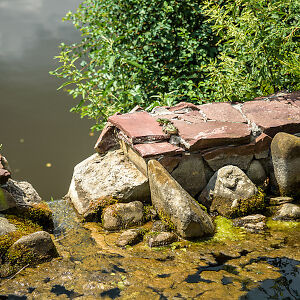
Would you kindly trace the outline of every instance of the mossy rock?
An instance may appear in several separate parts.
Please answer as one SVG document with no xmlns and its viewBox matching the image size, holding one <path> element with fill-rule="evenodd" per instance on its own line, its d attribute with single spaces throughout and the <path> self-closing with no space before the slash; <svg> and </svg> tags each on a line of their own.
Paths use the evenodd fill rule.
<svg viewBox="0 0 300 300">
<path fill-rule="evenodd" d="M 86 212 L 83 216 L 83 221 L 86 222 L 101 222 L 102 220 L 102 214 L 104 209 L 110 205 L 118 203 L 118 200 L 111 196 L 106 196 L 104 197 L 99 197 L 98 199 L 90 201 L 89 207 Z"/>
<path fill-rule="evenodd" d="M 17 230 L 8 234 L 0 236 L 0 257 L 2 257 L 11 246 L 19 239 L 23 236 L 42 230 L 41 226 L 27 219 L 12 215 L 6 215 L 6 217 L 9 221 L 10 223 L 15 225 L 17 228 Z"/>
</svg>

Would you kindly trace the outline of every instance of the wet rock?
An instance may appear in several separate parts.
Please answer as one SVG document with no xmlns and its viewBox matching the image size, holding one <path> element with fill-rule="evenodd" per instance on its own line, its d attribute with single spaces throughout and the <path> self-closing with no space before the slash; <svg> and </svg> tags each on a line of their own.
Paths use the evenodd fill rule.
<svg viewBox="0 0 300 300">
<path fill-rule="evenodd" d="M 179 164 L 171 174 L 174 179 L 193 197 L 197 194 L 202 191 L 202 190 L 207 184 L 205 175 L 205 171 L 203 161 L 201 156 L 193 155 L 188 155 L 183 157 Z"/>
<path fill-rule="evenodd" d="M 213 255 L 215 259 L 218 264 L 223 264 L 227 261 L 231 259 L 235 259 L 240 257 L 242 255 L 237 250 L 233 250 L 227 249 L 225 250 L 218 250 L 212 251 L 212 255 Z"/>
<path fill-rule="evenodd" d="M 7 234 L 11 232 L 13 232 L 17 230 L 16 226 L 12 224 L 5 218 L 0 216 L 0 236 L 3 235 Z"/>
<path fill-rule="evenodd" d="M 256 224 L 262 222 L 266 223 L 266 217 L 264 215 L 258 214 L 254 214 L 256 215 L 250 215 L 243 217 L 235 219 L 233 221 L 234 226 L 238 226 L 241 227 L 245 225 L 246 224 Z"/>
<path fill-rule="evenodd" d="M 300 219 L 300 206 L 295 204 L 289 203 L 285 203 L 287 204 L 283 204 L 282 206 L 278 211 L 276 215 L 273 219 L 276 220 L 285 220 L 289 221 L 290 220 L 299 221 Z"/>
<path fill-rule="evenodd" d="M 159 220 L 160 221 L 155 221 L 152 226 L 151 231 L 154 232 L 166 232 L 170 231 L 170 230 L 169 226 L 164 223 L 163 222 Z"/>
<path fill-rule="evenodd" d="M 143 220 L 143 204 L 138 201 L 127 203 L 119 203 L 109 206 L 103 211 L 102 218 L 102 222 L 104 229 L 113 231 L 141 224 Z"/>
<path fill-rule="evenodd" d="M 276 205 L 281 205 L 286 203 L 290 203 L 294 201 L 295 200 L 291 197 L 287 197 L 282 196 L 278 197 L 274 197 L 270 198 L 269 203 L 271 205 L 278 206 Z"/>
<path fill-rule="evenodd" d="M 6 254 L 6 260 L 8 259 L 13 263 L 34 264 L 46 261 L 58 255 L 56 248 L 51 238 L 50 234 L 44 231 L 39 231 L 22 237 L 13 244 L 8 250 Z"/>
<path fill-rule="evenodd" d="M 263 231 L 266 227 L 266 219 L 267 219 L 264 215 L 258 214 L 254 214 L 256 215 L 250 215 L 240 218 L 234 219 L 233 222 L 234 226 L 242 227 L 243 228 L 250 232 L 255 233 L 257 233 Z"/>
<path fill-rule="evenodd" d="M 122 151 L 116 150 L 117 151 L 112 151 L 103 156 L 99 156 L 99 154 L 95 154 L 80 163 L 74 168 L 74 172 L 69 191 L 67 195 L 71 200 L 79 214 L 85 214 L 88 212 L 91 202 L 97 201 L 99 199 L 103 199 L 110 196 L 116 199 L 120 202 L 128 202 L 137 200 L 142 201 L 149 201 L 150 193 L 148 180 L 134 165 L 134 164 L 126 159 Z"/>
<path fill-rule="evenodd" d="M 211 212 L 217 212 L 222 215 L 226 216 L 230 216 L 234 208 L 238 206 L 240 200 L 250 199 L 252 197 L 257 194 L 257 188 L 241 169 L 235 166 L 225 166 L 217 171 L 210 180 L 205 188 L 200 195 L 198 201 L 210 209 Z"/>
<path fill-rule="evenodd" d="M 250 165 L 246 173 L 246 174 L 253 183 L 259 186 L 262 186 L 264 183 L 267 177 L 266 173 L 261 163 L 257 160 L 253 160 Z"/>
<path fill-rule="evenodd" d="M 142 240 L 143 236 L 141 230 L 137 229 L 131 229 L 124 231 L 119 237 L 116 243 L 116 245 L 120 247 L 124 247 L 127 245 L 134 245 L 138 243 Z"/>
<path fill-rule="evenodd" d="M 174 233 L 170 232 L 160 232 L 158 235 L 151 237 L 148 239 L 148 243 L 149 247 L 158 247 L 168 245 L 176 241 L 177 241 L 177 237 Z"/>
<path fill-rule="evenodd" d="M 207 235 L 211 235 L 214 231 L 214 226 L 210 217 L 200 206 L 180 185 L 163 167 L 158 161 L 150 160 L 148 163 L 148 170 L 151 193 L 151 197 L 153 205 L 158 212 L 160 216 L 173 225 L 177 233 L 184 238 L 199 237 Z"/>
<path fill-rule="evenodd" d="M 25 181 L 16 181 L 11 179 L 10 178 L 5 187 L 5 188 L 13 197 L 15 199 L 17 206 L 21 207 L 24 206 L 29 206 L 33 204 L 40 203 L 42 200 L 38 193 L 37 192 L 30 183 L 29 183 Z"/>
<path fill-rule="evenodd" d="M 0 212 L 3 211 L 5 211 L 9 209 L 14 208 L 18 205 L 17 204 L 14 198 L 9 192 L 4 189 L 0 188 Z"/>
<path fill-rule="evenodd" d="M 245 229 L 250 232 L 254 233 L 258 233 L 262 231 L 266 228 L 266 223 L 264 222 L 259 222 L 255 224 L 251 223 L 247 223 L 242 226 Z"/>
<path fill-rule="evenodd" d="M 274 168 L 274 172 L 279 188 L 281 195 L 287 196 L 292 195 L 300 195 L 300 137 L 281 132 L 280 131 L 274 138 L 271 144 L 271 148 L 272 160 Z"/>
</svg>

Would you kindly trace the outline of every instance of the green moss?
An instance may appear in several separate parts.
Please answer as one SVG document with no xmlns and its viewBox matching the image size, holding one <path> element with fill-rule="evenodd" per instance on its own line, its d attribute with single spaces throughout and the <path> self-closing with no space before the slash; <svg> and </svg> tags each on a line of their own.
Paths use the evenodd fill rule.
<svg viewBox="0 0 300 300">
<path fill-rule="evenodd" d="M 275 221 L 271 219 L 269 219 L 266 224 L 269 229 L 277 231 L 297 230 L 300 230 L 300 222 L 284 221 Z"/>
<path fill-rule="evenodd" d="M 205 206 L 198 202 L 198 204 L 201 208 L 201 209 L 207 213 L 207 208 Z"/>
<path fill-rule="evenodd" d="M 43 229 L 40 225 L 36 224 L 30 220 L 12 215 L 7 215 L 6 217 L 9 221 L 10 223 L 14 224 L 17 228 L 17 230 L 8 234 L 0 236 L 0 257 L 2 257 L 12 245 L 14 243 L 20 238 L 25 235 L 27 235 Z"/>
<path fill-rule="evenodd" d="M 159 217 L 162 222 L 167 226 L 168 226 L 169 229 L 173 231 L 176 229 L 175 224 L 171 221 L 170 217 L 165 214 L 165 213 L 161 211 L 159 212 L 158 213 Z"/>
<path fill-rule="evenodd" d="M 149 222 L 147 221 L 153 220 L 153 213 L 154 207 L 150 205 L 147 205 L 143 207 L 143 221 L 145 222 Z"/>
<path fill-rule="evenodd" d="M 215 235 L 208 241 L 215 242 L 223 242 L 227 240 L 236 241 L 243 239 L 244 239 L 245 235 L 245 231 L 239 228 L 233 226 L 233 224 L 232 220 L 226 218 L 221 216 L 217 216 L 214 221 L 216 226 Z"/>
<path fill-rule="evenodd" d="M 105 196 L 103 197 L 99 197 L 98 199 L 91 201 L 89 205 L 88 212 L 84 218 L 84 221 L 88 222 L 97 221 L 101 221 L 101 217 L 104 209 L 109 206 L 114 204 L 118 203 L 118 199 L 116 199 L 111 196 Z"/>
<path fill-rule="evenodd" d="M 18 246 L 14 246 L 13 249 L 11 248 L 8 250 L 5 256 L 5 261 L 11 264 L 12 265 L 18 265 L 23 266 L 28 264 L 29 265 L 34 264 L 35 260 L 35 256 L 33 251 L 23 245 L 16 245 Z"/>
<path fill-rule="evenodd" d="M 231 211 L 230 216 L 231 217 L 235 218 L 237 217 L 241 217 L 247 215 L 264 211 L 266 207 L 265 193 L 261 190 L 263 189 L 258 188 L 258 190 L 257 194 L 253 196 L 249 199 L 240 199 L 237 207 L 236 207 Z"/>
</svg>

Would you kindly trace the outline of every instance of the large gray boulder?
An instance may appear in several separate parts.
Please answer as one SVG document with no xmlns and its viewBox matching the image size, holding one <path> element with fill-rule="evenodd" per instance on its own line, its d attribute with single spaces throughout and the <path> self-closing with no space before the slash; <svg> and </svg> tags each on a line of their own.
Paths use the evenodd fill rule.
<svg viewBox="0 0 300 300">
<path fill-rule="evenodd" d="M 17 230 L 16 226 L 12 224 L 4 217 L 1 217 L 0 215 L 0 236 L 3 235 L 5 235 L 9 233 L 13 232 Z"/>
<path fill-rule="evenodd" d="M 171 174 L 173 178 L 175 178 L 178 183 L 193 197 L 201 191 L 207 184 L 206 180 L 205 171 L 203 160 L 201 156 L 197 155 L 188 155 L 183 158 L 175 169 Z"/>
<path fill-rule="evenodd" d="M 152 203 L 163 219 L 168 222 L 174 225 L 174 230 L 182 237 L 187 238 L 200 237 L 213 234 L 214 230 L 214 226 L 210 217 L 200 206 L 180 185 L 157 160 L 150 160 L 148 163 L 148 172 L 151 194 Z"/>
<path fill-rule="evenodd" d="M 128 160 L 124 156 L 123 152 L 121 150 L 117 150 L 106 153 L 103 157 L 96 153 L 80 163 L 75 167 L 70 187 L 67 195 L 71 200 L 79 214 L 85 214 L 89 209 L 91 203 L 97 201 L 99 199 L 104 199 L 108 197 L 112 197 L 116 199 L 120 202 L 128 202 L 137 200 L 142 202 L 149 200 L 150 194 L 148 179 Z"/>
<path fill-rule="evenodd" d="M 216 212 L 222 215 L 231 216 L 232 211 L 239 206 L 239 201 L 249 199 L 256 195 L 258 191 L 256 187 L 252 182 L 246 175 L 242 170 L 235 166 L 230 165 L 222 168 L 217 171 L 210 180 L 205 188 L 200 195 L 198 201 L 210 209 L 211 212 Z"/>
<path fill-rule="evenodd" d="M 143 210 L 143 206 L 142 202 L 138 201 L 127 203 L 118 203 L 111 205 L 104 209 L 102 216 L 102 224 L 104 229 L 113 231 L 141 224 L 143 220 L 144 211 Z"/>
<path fill-rule="evenodd" d="M 281 195 L 285 196 L 290 195 L 300 196 L 300 137 L 281 132 L 276 134 L 271 144 L 271 150 L 272 160 L 274 168 L 274 172 L 275 176 Z"/>
</svg>

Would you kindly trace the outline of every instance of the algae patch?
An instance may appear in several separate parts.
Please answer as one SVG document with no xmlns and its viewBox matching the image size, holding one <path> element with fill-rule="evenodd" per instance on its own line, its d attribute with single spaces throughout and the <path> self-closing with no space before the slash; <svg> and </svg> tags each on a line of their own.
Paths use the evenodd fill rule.
<svg viewBox="0 0 300 300">
<path fill-rule="evenodd" d="M 215 234 L 210 240 L 210 241 L 215 242 L 223 242 L 227 240 L 235 241 L 239 240 L 244 239 L 245 235 L 245 231 L 239 228 L 233 226 L 233 224 L 232 220 L 226 218 L 221 216 L 217 216 L 214 221 L 216 226 L 216 229 Z"/>
<path fill-rule="evenodd" d="M 276 231 L 296 230 L 300 230 L 300 222 L 286 221 L 277 221 L 270 219 L 269 219 L 266 224 L 269 229 Z"/>
</svg>

